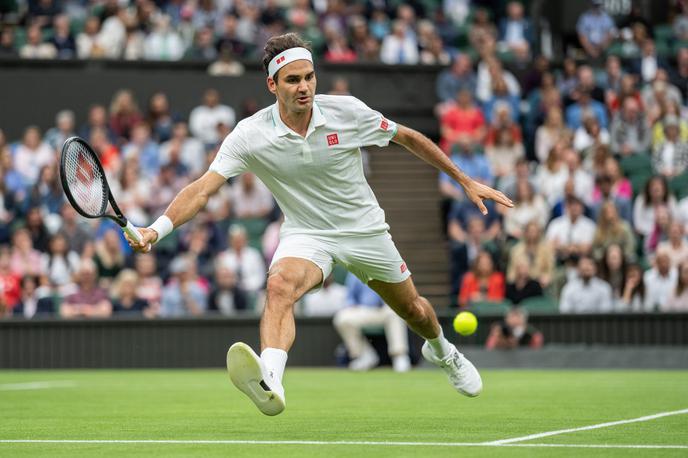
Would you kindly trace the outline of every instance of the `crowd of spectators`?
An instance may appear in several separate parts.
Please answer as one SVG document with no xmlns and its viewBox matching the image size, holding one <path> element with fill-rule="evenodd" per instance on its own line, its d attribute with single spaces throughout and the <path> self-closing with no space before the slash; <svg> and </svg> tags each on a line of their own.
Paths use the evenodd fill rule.
<svg viewBox="0 0 688 458">
<path fill-rule="evenodd" d="M 516 202 L 511 211 L 488 205 L 489 215 L 483 216 L 465 197 L 460 187 L 443 173 L 438 186 L 445 200 L 444 208 L 451 251 L 451 294 L 459 306 L 477 308 L 502 303 L 559 311 L 563 313 L 688 311 L 686 231 L 688 227 L 688 129 L 685 119 L 688 98 L 688 49 L 685 8 L 670 25 L 652 27 L 634 11 L 619 24 L 605 12 L 601 1 L 593 1 L 577 21 L 579 48 L 557 68 L 541 57 L 528 58 L 528 66 L 519 64 L 531 44 L 528 24 L 515 21 L 522 9 L 518 2 L 509 2 L 506 35 L 488 18 L 483 18 L 480 38 L 474 37 L 476 53 L 460 53 L 437 78 L 437 113 L 441 135 L 440 146 L 462 170 L 479 181 L 501 190 Z M 511 59 L 504 56 L 504 37 L 519 37 L 510 43 Z M 658 54 L 660 38 L 665 53 Z"/>
</svg>

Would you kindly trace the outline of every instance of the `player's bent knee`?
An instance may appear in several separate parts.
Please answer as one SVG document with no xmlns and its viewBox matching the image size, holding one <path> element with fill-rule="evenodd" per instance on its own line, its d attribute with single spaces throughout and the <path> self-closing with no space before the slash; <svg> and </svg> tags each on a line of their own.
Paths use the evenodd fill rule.
<svg viewBox="0 0 688 458">
<path fill-rule="evenodd" d="M 403 306 L 398 313 L 405 321 L 415 323 L 423 322 L 428 319 L 428 315 L 425 309 L 422 304 L 420 297 L 417 298 L 417 299 L 409 303 L 404 307 Z"/>
<path fill-rule="evenodd" d="M 269 276 L 267 282 L 267 287 L 268 305 L 271 301 L 274 304 L 276 300 L 294 302 L 298 299 L 296 296 L 296 285 L 294 280 L 287 275 L 280 272 L 278 272 Z"/>
</svg>

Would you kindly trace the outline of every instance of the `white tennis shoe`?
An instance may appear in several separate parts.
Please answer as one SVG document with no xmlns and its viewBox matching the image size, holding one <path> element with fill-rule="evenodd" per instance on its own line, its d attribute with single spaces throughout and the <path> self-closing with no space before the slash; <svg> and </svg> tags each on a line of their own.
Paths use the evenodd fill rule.
<svg viewBox="0 0 688 458">
<path fill-rule="evenodd" d="M 435 355 L 427 340 L 422 347 L 422 353 L 425 359 L 443 369 L 448 376 L 450 382 L 457 391 L 467 396 L 472 397 L 478 396 L 481 392 L 483 387 L 480 375 L 474 365 L 452 345 L 452 351 L 445 358 L 441 359 Z"/>
<path fill-rule="evenodd" d="M 271 416 L 280 414 L 286 408 L 284 389 L 280 381 L 267 371 L 259 356 L 245 343 L 237 342 L 230 347 L 227 354 L 227 367 L 231 381 L 241 391 L 249 397 L 263 414 Z"/>
</svg>

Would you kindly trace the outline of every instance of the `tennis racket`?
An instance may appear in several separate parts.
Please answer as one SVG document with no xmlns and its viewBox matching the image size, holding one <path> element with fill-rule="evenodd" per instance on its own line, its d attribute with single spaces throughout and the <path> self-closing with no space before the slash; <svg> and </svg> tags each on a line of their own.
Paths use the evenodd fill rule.
<svg viewBox="0 0 688 458">
<path fill-rule="evenodd" d="M 105 173 L 98 157 L 89 144 L 81 138 L 74 136 L 65 140 L 61 151 L 60 172 L 62 187 L 69 202 L 80 215 L 89 218 L 97 218 L 106 217 L 116 222 L 128 236 L 138 242 L 142 240 L 140 233 L 132 223 L 126 219 L 116 203 L 106 179 Z M 114 213 L 108 213 L 108 201 Z"/>
</svg>

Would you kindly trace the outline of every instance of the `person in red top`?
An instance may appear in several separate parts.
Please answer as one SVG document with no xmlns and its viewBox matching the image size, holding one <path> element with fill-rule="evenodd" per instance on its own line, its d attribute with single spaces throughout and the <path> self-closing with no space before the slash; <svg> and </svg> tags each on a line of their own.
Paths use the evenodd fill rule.
<svg viewBox="0 0 688 458">
<path fill-rule="evenodd" d="M 490 301 L 499 302 L 504 300 L 505 296 L 505 281 L 504 276 L 501 272 L 495 271 L 493 259 L 489 253 L 485 251 L 481 251 L 477 256 L 474 262 L 472 270 L 465 275 L 463 279 L 459 295 L 459 302 L 460 307 L 467 307 L 473 302 Z"/>
<path fill-rule="evenodd" d="M 483 113 L 474 102 L 470 90 L 466 89 L 462 89 L 457 94 L 457 104 L 450 107 L 443 115 L 440 122 L 441 137 L 440 144 L 441 149 L 447 154 L 450 155 L 453 146 L 459 138 L 465 135 L 469 136 L 474 144 L 482 143 L 485 133 L 485 119 Z"/>
<path fill-rule="evenodd" d="M 8 249 L 4 248 L 0 250 L 0 318 L 6 315 L 10 315 L 14 307 L 19 303 L 21 295 L 20 277 L 11 272 L 10 265 L 10 254 Z"/>
</svg>

